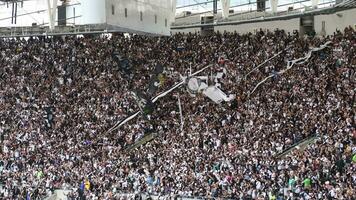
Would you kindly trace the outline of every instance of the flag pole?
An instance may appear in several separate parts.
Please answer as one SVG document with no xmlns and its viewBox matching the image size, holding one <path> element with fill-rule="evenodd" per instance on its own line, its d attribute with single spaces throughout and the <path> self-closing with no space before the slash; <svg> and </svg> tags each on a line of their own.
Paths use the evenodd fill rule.
<svg viewBox="0 0 356 200">
<path fill-rule="evenodd" d="M 182 108 L 179 93 L 177 96 L 178 100 L 178 104 L 180 116 L 181 126 L 180 127 L 182 133 L 183 131 L 184 122 L 183 119 Z"/>
</svg>

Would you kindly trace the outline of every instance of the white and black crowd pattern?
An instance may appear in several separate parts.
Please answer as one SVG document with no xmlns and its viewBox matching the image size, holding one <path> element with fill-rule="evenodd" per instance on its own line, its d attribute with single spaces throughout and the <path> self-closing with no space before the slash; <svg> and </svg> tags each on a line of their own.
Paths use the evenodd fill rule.
<svg viewBox="0 0 356 200">
<path fill-rule="evenodd" d="M 282 31 L 258 31 L 254 34 L 220 33 L 208 36 L 178 34 L 170 37 L 133 36 L 129 38 L 118 35 L 94 37 L 77 37 L 71 36 L 54 38 L 0 39 L 0 136 L 1 141 L 0 158 L 0 199 L 42 199 L 58 188 L 71 190 L 68 199 L 119 199 L 122 193 L 140 193 L 173 196 L 193 196 L 207 198 L 250 199 L 327 199 L 349 200 L 355 199 L 356 171 L 355 89 L 356 43 L 356 32 L 351 27 L 327 37 L 302 37 Z M 227 61 L 223 63 L 226 73 L 220 84 L 228 94 L 236 94 L 236 99 L 218 105 L 199 94 L 193 97 L 182 87 L 157 100 L 149 121 L 140 115 L 115 130 L 108 131 L 117 123 L 139 110 L 130 90 L 133 84 L 138 91 L 143 91 L 149 84 L 151 74 L 157 64 L 163 65 L 163 80 L 155 94 L 165 91 L 181 81 L 180 77 L 191 65 L 193 73 L 203 66 L 217 63 L 219 55 L 224 55 Z M 328 42 L 328 47 L 312 54 L 306 62 L 298 64 L 281 75 L 274 76 L 263 83 L 250 95 L 255 86 L 263 79 L 286 68 L 286 62 L 307 56 L 311 49 L 319 47 Z M 117 52 L 128 60 L 133 67 L 129 78 L 114 66 L 113 52 Z M 313 135 L 318 139 L 303 150 L 296 150 L 279 159 L 275 156 L 296 143 Z M 156 139 L 130 152 L 123 150 L 151 132 L 158 135 Z M 257 66 L 278 53 L 261 67 L 251 72 Z M 180 98 L 181 112 L 177 105 L 177 94 Z M 218 69 L 212 68 L 210 73 L 215 74 Z"/>
</svg>

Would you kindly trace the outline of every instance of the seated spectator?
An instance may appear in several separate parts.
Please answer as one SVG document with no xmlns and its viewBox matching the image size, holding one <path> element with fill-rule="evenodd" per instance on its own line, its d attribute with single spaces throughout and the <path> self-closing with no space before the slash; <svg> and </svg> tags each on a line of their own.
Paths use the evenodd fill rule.
<svg viewBox="0 0 356 200">
<path fill-rule="evenodd" d="M 179 34 L 169 37 L 132 36 L 128 38 L 117 35 L 110 37 L 83 37 L 11 39 L 0 39 L 0 133 L 1 137 L 0 164 L 0 199 L 20 199 L 24 198 L 41 199 L 50 195 L 58 188 L 71 190 L 68 199 L 88 199 L 133 198 L 139 194 L 212 198 L 217 197 L 239 199 L 356 199 L 354 188 L 356 181 L 355 111 L 354 107 L 356 52 L 356 31 L 348 27 L 343 33 L 325 37 L 302 38 L 280 31 L 260 31 L 255 34 L 219 33 L 209 36 Z M 194 72 L 209 64 L 217 64 L 219 60 L 219 67 L 213 67 L 209 73 L 215 73 L 225 67 L 226 73 L 220 83 L 226 92 L 237 96 L 233 102 L 216 104 L 198 93 L 194 98 L 184 88 L 177 89 L 156 102 L 149 120 L 141 115 L 114 131 L 108 132 L 116 123 L 140 109 L 130 91 L 147 91 L 152 72 L 157 64 L 164 65 L 164 84 L 160 85 L 154 95 L 166 90 L 181 80 L 179 75 L 185 75 L 191 66 Z M 276 73 L 286 69 L 288 61 L 304 57 L 313 48 L 319 47 L 330 40 L 331 46 L 312 54 L 306 62 L 296 65 L 283 74 Z M 112 52 L 122 54 L 133 68 L 128 75 L 117 67 Z M 316 135 L 315 142 L 295 150 L 282 157 L 277 156 L 297 143 Z M 153 131 L 158 136 L 150 142 L 130 151 L 125 149 Z M 176 94 L 181 96 L 184 125 L 182 131 Z M 270 74 L 277 75 L 262 84 L 251 94 L 254 87 Z M 280 52 L 280 54 L 252 72 L 254 68 Z M 224 54 L 224 63 L 220 56 Z"/>
</svg>

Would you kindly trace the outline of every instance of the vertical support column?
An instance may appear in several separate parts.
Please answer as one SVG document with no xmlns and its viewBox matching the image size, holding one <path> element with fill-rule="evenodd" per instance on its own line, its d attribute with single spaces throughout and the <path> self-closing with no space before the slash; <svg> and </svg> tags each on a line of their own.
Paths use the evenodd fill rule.
<svg viewBox="0 0 356 200">
<path fill-rule="evenodd" d="M 278 4 L 278 0 L 270 0 L 271 7 L 272 11 L 273 14 L 277 13 Z"/>
<path fill-rule="evenodd" d="M 11 24 L 17 24 L 17 14 L 18 2 L 14 1 L 12 3 L 12 13 L 11 20 Z"/>
<path fill-rule="evenodd" d="M 57 5 L 57 0 L 47 0 L 48 11 L 49 21 L 49 26 L 51 31 L 54 30 L 55 25 L 55 21 Z"/>
<path fill-rule="evenodd" d="M 11 24 L 14 24 L 14 10 L 15 12 L 14 8 L 15 10 L 14 3 L 15 2 L 12 2 L 12 11 Z"/>
<path fill-rule="evenodd" d="M 318 6 L 319 0 L 312 0 L 312 8 L 316 9 Z"/>
<path fill-rule="evenodd" d="M 230 0 L 221 0 L 222 10 L 222 17 L 225 19 L 227 19 L 229 16 Z"/>
<path fill-rule="evenodd" d="M 49 24 L 50 30 L 53 30 L 52 21 L 52 12 L 50 0 L 47 0 L 48 14 L 49 20 Z"/>
<path fill-rule="evenodd" d="M 213 14 L 216 15 L 217 13 L 217 0 L 213 0 Z"/>
<path fill-rule="evenodd" d="M 75 10 L 76 12 L 75 7 L 73 7 L 73 25 L 75 26 L 76 21 L 75 23 L 76 15 L 76 14 Z"/>
<path fill-rule="evenodd" d="M 177 0 L 171 0 L 171 7 L 172 5 L 171 12 L 171 20 L 169 21 L 174 22 L 175 21 L 176 9 L 176 4 Z"/>
<path fill-rule="evenodd" d="M 52 22 L 53 28 L 52 31 L 54 29 L 55 25 L 57 10 L 57 0 L 52 0 L 52 14 L 51 12 L 52 16 Z"/>
<path fill-rule="evenodd" d="M 18 4 L 19 3 L 15 2 L 15 10 L 13 18 L 14 16 L 14 24 L 17 24 L 17 8 Z"/>
</svg>

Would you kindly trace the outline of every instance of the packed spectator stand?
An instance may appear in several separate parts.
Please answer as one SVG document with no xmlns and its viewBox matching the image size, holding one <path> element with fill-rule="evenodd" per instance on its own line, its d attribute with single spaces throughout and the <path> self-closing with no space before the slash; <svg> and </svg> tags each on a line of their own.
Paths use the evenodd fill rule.
<svg viewBox="0 0 356 200">
<path fill-rule="evenodd" d="M 301 37 L 296 33 L 289 33 L 279 30 L 273 32 L 260 30 L 253 34 L 219 33 L 209 36 L 176 34 L 170 37 L 124 36 L 120 35 L 104 36 L 67 37 L 16 39 L 1 39 L 0 46 L 0 133 L 1 138 L 0 165 L 0 199 L 43 199 L 56 189 L 71 189 L 68 199 L 121 199 L 120 194 L 149 194 L 170 197 L 184 196 L 189 197 L 239 199 L 334 199 L 347 200 L 356 199 L 356 154 L 355 101 L 356 31 L 347 27 L 343 32 L 324 37 Z M 158 63 L 164 66 L 164 79 L 157 92 L 165 91 L 180 80 L 190 67 L 195 71 L 209 64 L 215 65 L 208 73 L 213 73 L 224 67 L 227 72 L 220 84 L 227 93 L 236 94 L 235 101 L 216 104 L 202 95 L 191 96 L 183 86 L 157 101 L 149 120 L 142 114 L 113 132 L 107 132 L 113 125 L 139 109 L 130 92 L 134 90 L 146 91 L 152 71 Z M 330 46 L 313 54 L 307 62 L 295 66 L 285 73 L 268 80 L 251 93 L 255 86 L 266 77 L 287 67 L 288 61 L 305 56 L 311 49 L 322 45 L 330 41 Z M 112 56 L 113 52 L 118 52 L 129 60 L 134 69 L 128 77 L 117 66 Z M 282 157 L 275 156 L 294 144 L 313 135 L 317 139 L 302 150 L 296 149 Z M 124 150 L 151 132 L 159 136 L 143 146 L 129 151 Z M 177 94 L 181 98 L 184 120 L 182 131 L 177 102 Z M 281 53 L 247 76 L 251 70 L 279 52 Z M 224 57 L 225 62 L 218 63 L 219 57 Z"/>
</svg>

